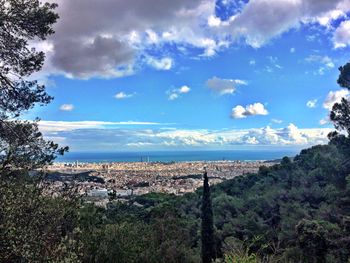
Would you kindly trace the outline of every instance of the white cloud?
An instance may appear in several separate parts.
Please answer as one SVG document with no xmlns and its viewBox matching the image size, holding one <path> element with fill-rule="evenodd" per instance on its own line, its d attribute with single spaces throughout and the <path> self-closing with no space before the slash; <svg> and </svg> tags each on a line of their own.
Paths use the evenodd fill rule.
<svg viewBox="0 0 350 263">
<path fill-rule="evenodd" d="M 346 20 L 348 21 L 343 21 L 336 30 L 335 30 L 333 39 L 334 47 L 337 48 L 343 48 L 349 45 L 350 45 L 350 20 Z"/>
<path fill-rule="evenodd" d="M 72 111 L 74 109 L 74 105 L 72 104 L 64 104 L 60 106 L 60 110 L 63 111 Z"/>
<path fill-rule="evenodd" d="M 237 119 L 246 118 L 247 116 L 262 115 L 267 115 L 268 113 L 268 112 L 265 108 L 265 106 L 261 103 L 253 103 L 255 104 L 246 105 L 248 106 L 244 107 L 240 105 L 237 106 L 232 109 L 231 117 L 235 119 Z"/>
<path fill-rule="evenodd" d="M 221 19 L 213 15 L 210 15 L 208 19 L 208 25 L 211 27 L 217 27 L 221 25 Z"/>
<path fill-rule="evenodd" d="M 259 141 L 254 137 L 249 137 L 246 139 L 246 143 L 249 144 L 253 144 L 254 145 L 259 144 Z"/>
<path fill-rule="evenodd" d="M 309 108 L 315 108 L 317 104 L 318 99 L 317 101 L 317 99 L 315 99 L 307 101 L 306 106 Z"/>
<path fill-rule="evenodd" d="M 325 0 L 321 2 L 314 0 L 268 0 L 252 0 L 247 3 L 243 9 L 228 26 L 234 36 L 238 37 L 240 36 L 245 38 L 247 44 L 257 49 L 272 38 L 277 36 L 293 28 L 298 28 L 301 24 L 316 23 L 327 27 L 331 22 L 343 15 L 350 9 L 350 5 L 348 4 L 348 0 Z M 263 16 L 256 14 L 264 14 Z"/>
<path fill-rule="evenodd" d="M 345 89 L 341 89 L 341 90 L 334 91 L 330 91 L 327 96 L 323 104 L 323 106 L 325 109 L 332 110 L 333 105 L 336 103 L 342 102 L 340 101 L 342 100 L 340 99 L 349 97 L 349 90 Z"/>
<path fill-rule="evenodd" d="M 234 145 L 254 145 L 269 146 L 278 145 L 279 147 L 284 146 L 307 145 L 318 144 L 327 142 L 327 134 L 332 130 L 327 128 L 309 129 L 300 129 L 295 124 L 290 124 L 286 127 L 277 129 L 273 129 L 269 126 L 260 128 L 221 130 L 213 130 L 199 129 L 195 130 L 179 129 L 165 129 L 153 128 L 151 129 L 121 128 L 120 123 L 110 122 L 92 122 L 88 121 L 72 122 L 67 122 L 41 121 L 39 125 L 40 129 L 46 137 L 55 140 L 56 137 L 61 141 L 71 146 L 73 150 L 91 150 L 91 148 L 98 150 L 111 150 L 117 148 L 129 149 L 136 148 L 161 149 L 167 148 L 190 147 L 188 148 L 198 147 L 225 148 L 229 149 Z M 157 125 L 160 123 L 140 123 L 136 122 L 137 125 Z M 121 125 L 134 125 L 132 121 Z"/>
<path fill-rule="evenodd" d="M 235 79 L 222 79 L 215 77 L 212 78 L 207 80 L 207 83 L 206 83 L 209 88 L 215 92 L 219 93 L 221 95 L 229 94 L 233 94 L 236 90 L 236 87 L 239 85 L 247 85 L 247 82 L 243 80 Z"/>
<path fill-rule="evenodd" d="M 272 122 L 278 124 L 279 124 L 283 123 L 283 121 L 278 119 L 271 119 Z"/>
<path fill-rule="evenodd" d="M 181 87 L 178 91 L 178 92 L 183 94 L 184 93 L 188 93 L 191 89 L 187 86 L 185 85 Z"/>
<path fill-rule="evenodd" d="M 171 93 L 168 98 L 170 100 L 175 100 L 180 96 L 176 93 Z"/>
<path fill-rule="evenodd" d="M 297 144 L 306 144 L 308 140 L 304 133 L 298 129 L 295 125 L 291 123 L 287 128 L 289 138 Z"/>
<path fill-rule="evenodd" d="M 347 1 L 343 1 L 343 8 L 341 5 L 337 7 L 339 8 L 339 9 L 331 10 L 318 17 L 316 17 L 317 22 L 321 25 L 325 27 L 329 30 L 332 29 L 332 22 L 342 17 L 346 17 L 346 11 L 345 13 L 342 9 L 346 10 L 349 9 L 344 6 L 344 3 L 345 5 Z"/>
<path fill-rule="evenodd" d="M 249 63 L 251 65 L 256 65 L 256 61 L 254 60 L 250 60 Z"/>
<path fill-rule="evenodd" d="M 183 85 L 183 86 L 177 89 L 174 89 L 170 91 L 167 91 L 169 101 L 170 100 L 175 100 L 179 98 L 180 96 L 180 94 L 185 94 L 189 93 L 191 89 L 186 85 Z"/>
<path fill-rule="evenodd" d="M 320 65 L 322 66 L 319 66 L 318 70 L 314 71 L 314 74 L 317 75 L 324 75 L 325 71 L 331 69 L 335 67 L 335 65 L 333 61 L 329 56 L 311 55 L 305 58 L 305 60 L 306 62 L 311 63 L 315 63 Z"/>
<path fill-rule="evenodd" d="M 154 31 L 150 29 L 148 29 L 147 31 L 146 29 L 147 39 L 148 43 L 153 44 L 158 44 L 160 40 L 158 34 Z"/>
<path fill-rule="evenodd" d="M 290 49 L 290 53 L 295 53 L 296 49 L 293 47 L 291 48 Z"/>
<path fill-rule="evenodd" d="M 167 125 L 167 124 L 155 122 L 128 121 L 120 122 L 93 121 L 48 121 L 40 120 L 39 125 L 40 131 L 47 132 L 70 131 L 84 129 L 97 129 L 114 128 L 120 126 L 133 126 L 137 125 L 141 126 L 146 125 Z"/>
<path fill-rule="evenodd" d="M 333 68 L 335 67 L 334 63 L 330 57 L 326 56 L 315 55 L 311 55 L 306 58 L 305 59 L 306 62 L 313 63 L 317 63 L 322 64 L 328 68 Z"/>
<path fill-rule="evenodd" d="M 122 91 L 122 92 L 117 93 L 114 97 L 119 100 L 124 99 L 130 98 L 134 96 L 136 94 L 128 94 Z"/>
<path fill-rule="evenodd" d="M 173 61 L 172 58 L 168 57 L 163 58 L 159 59 L 151 58 L 153 57 L 148 57 L 147 62 L 147 63 L 153 67 L 158 70 L 169 70 L 171 69 L 173 65 Z"/>
</svg>

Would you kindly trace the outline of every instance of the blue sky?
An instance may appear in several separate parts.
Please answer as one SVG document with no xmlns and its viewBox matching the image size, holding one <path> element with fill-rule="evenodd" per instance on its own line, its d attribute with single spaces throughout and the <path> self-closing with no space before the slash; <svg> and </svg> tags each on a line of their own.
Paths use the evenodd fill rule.
<svg viewBox="0 0 350 263">
<path fill-rule="evenodd" d="M 328 120 L 329 110 L 333 104 L 348 93 L 337 86 L 338 67 L 349 61 L 350 21 L 347 14 L 350 10 L 350 2 L 346 0 L 338 1 L 262 0 L 240 1 L 229 0 L 213 1 L 165 1 L 153 0 L 147 5 L 142 1 L 83 0 L 71 1 L 60 0 L 58 11 L 61 17 L 55 28 L 56 34 L 43 43 L 33 43 L 37 48 L 46 51 L 47 57 L 43 70 L 34 76 L 46 83 L 48 92 L 56 98 L 50 105 L 33 109 L 24 116 L 28 119 L 38 117 L 42 120 L 40 126 L 45 136 L 62 144 L 70 146 L 72 151 L 103 151 L 201 149 L 253 149 L 300 148 L 310 145 L 326 142 L 326 136 L 332 127 Z"/>
</svg>

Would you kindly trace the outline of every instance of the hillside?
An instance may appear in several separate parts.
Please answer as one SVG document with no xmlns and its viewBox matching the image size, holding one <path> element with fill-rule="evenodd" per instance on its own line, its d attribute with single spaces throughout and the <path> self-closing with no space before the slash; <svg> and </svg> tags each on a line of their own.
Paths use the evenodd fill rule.
<svg viewBox="0 0 350 263">
<path fill-rule="evenodd" d="M 261 262 L 347 262 L 349 257 L 350 237 L 350 190 L 348 156 L 348 139 L 340 137 L 325 145 L 320 145 L 304 150 L 291 161 L 287 156 L 278 164 L 270 168 L 262 167 L 258 174 L 237 177 L 212 187 L 212 194 L 218 259 L 230 255 L 251 254 L 260 258 Z M 122 234 L 133 240 L 131 244 L 124 244 L 123 250 L 136 249 L 140 252 L 129 260 L 137 262 L 198 262 L 200 253 L 200 211 L 201 189 L 195 193 L 180 197 L 162 194 L 151 194 L 135 198 L 134 204 L 110 204 L 107 210 L 85 207 L 86 217 L 97 220 L 95 212 L 100 216 L 100 224 L 89 224 L 94 228 L 93 232 L 86 233 L 90 238 L 92 233 L 98 233 L 94 249 L 85 251 L 98 261 L 101 253 L 108 257 L 113 253 L 120 253 L 117 247 L 104 240 L 110 238 L 109 227 L 114 226 L 118 229 L 126 227 L 128 233 L 114 232 L 116 241 Z M 154 244 L 149 246 L 144 244 Z"/>
</svg>

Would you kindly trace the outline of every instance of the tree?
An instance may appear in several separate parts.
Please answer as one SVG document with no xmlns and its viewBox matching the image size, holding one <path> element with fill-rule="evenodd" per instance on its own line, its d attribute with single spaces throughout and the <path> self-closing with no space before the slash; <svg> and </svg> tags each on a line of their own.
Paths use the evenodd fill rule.
<svg viewBox="0 0 350 263">
<path fill-rule="evenodd" d="M 52 198 L 43 196 L 40 189 L 36 184 L 36 179 L 32 177 L 32 180 L 26 179 L 24 183 L 17 179 L 15 180 L 0 180 L 0 262 L 79 262 L 80 252 L 81 248 L 79 236 L 79 229 L 76 227 L 78 219 L 78 202 L 61 198 Z"/>
<path fill-rule="evenodd" d="M 331 246 L 331 240 L 336 236 L 339 231 L 338 226 L 325 221 L 319 220 L 310 220 L 302 219 L 296 226 L 297 235 L 299 248 L 303 253 L 305 262 L 316 263 L 321 263 L 326 262 L 326 257 L 327 253 Z"/>
<path fill-rule="evenodd" d="M 350 134 L 350 101 L 343 97 L 340 103 L 335 103 L 330 114 L 330 119 L 334 124 L 336 129 L 340 131 L 345 130 L 349 136 Z M 339 75 L 337 82 L 341 87 L 346 88 L 350 90 L 350 63 L 347 63 L 346 65 L 339 67 L 340 74 Z M 333 137 L 334 139 L 334 135 L 333 133 Z"/>
<path fill-rule="evenodd" d="M 203 188 L 202 202 L 201 211 L 201 215 L 202 223 L 201 227 L 202 255 L 202 263 L 210 263 L 215 258 L 215 254 L 214 247 L 215 246 L 214 237 L 213 214 L 210 193 L 210 185 L 209 187 L 207 172 L 204 173 Z"/>
<path fill-rule="evenodd" d="M 0 134 L 0 152 L 4 152 L 6 154 L 0 155 L 0 171 L 4 174 L 19 172 L 17 170 L 28 171 L 39 168 L 52 162 L 56 153 L 62 153 L 68 148 L 58 148 L 58 145 L 50 141 L 45 141 L 38 129 L 38 125 L 25 121 L 5 121 L 0 123 L 0 130 L 2 131 Z"/>
<path fill-rule="evenodd" d="M 69 148 L 59 148 L 58 145 L 52 142 L 45 142 L 41 134 L 38 130 L 37 122 L 25 122 L 17 120 L 12 121 L 19 117 L 22 112 L 31 109 L 35 104 L 44 105 L 50 102 L 53 98 L 45 92 L 45 86 L 40 84 L 36 81 L 29 81 L 25 79 L 29 76 L 42 68 L 45 56 L 44 52 L 39 52 L 30 46 L 30 42 L 35 42 L 46 39 L 46 37 L 54 33 L 52 26 L 59 17 L 54 11 L 57 5 L 48 3 L 43 4 L 37 0 L 0 0 L 0 174 L 16 171 L 24 168 L 29 169 L 37 168 L 51 162 L 55 158 L 56 154 L 62 154 Z"/>
<path fill-rule="evenodd" d="M 58 16 L 54 11 L 57 5 L 47 3 L 43 4 L 37 0 L 0 0 L 0 262 L 79 262 L 80 252 L 80 242 L 78 242 L 79 229 L 76 228 L 78 202 L 65 198 L 51 198 L 42 194 L 40 176 L 30 177 L 28 172 L 42 167 L 52 162 L 57 154 L 63 154 L 69 148 L 59 148 L 57 144 L 50 141 L 45 141 L 39 130 L 37 121 L 25 121 L 19 120 L 20 114 L 36 105 L 44 105 L 54 99 L 45 92 L 45 87 L 32 80 L 26 80 L 31 74 L 41 69 L 44 61 L 44 52 L 38 52 L 29 44 L 43 40 L 54 32 L 52 26 L 56 21 Z"/>
<path fill-rule="evenodd" d="M 47 36 L 53 33 L 52 25 L 56 22 L 58 15 L 53 12 L 57 5 L 46 3 L 42 5 L 38 0 L 0 0 L 0 78 L 0 101 L 1 119 L 17 116 L 24 110 L 28 110 L 36 103 L 46 104 L 51 101 L 52 97 L 47 94 L 43 85 L 39 85 L 36 81 L 30 81 L 24 80 L 24 78 L 41 69 L 44 61 L 45 56 L 43 52 L 38 52 L 33 48 L 29 48 L 29 41 L 38 40 L 45 40 Z"/>
<path fill-rule="evenodd" d="M 339 67 L 340 74 L 338 78 L 337 83 L 342 87 L 350 89 L 350 63 L 347 63 L 346 65 Z"/>
<path fill-rule="evenodd" d="M 336 129 L 339 130 L 345 130 L 349 136 L 350 134 L 350 103 L 347 99 L 343 98 L 342 97 L 341 103 L 335 103 L 330 114 L 330 118 L 334 123 Z"/>
</svg>

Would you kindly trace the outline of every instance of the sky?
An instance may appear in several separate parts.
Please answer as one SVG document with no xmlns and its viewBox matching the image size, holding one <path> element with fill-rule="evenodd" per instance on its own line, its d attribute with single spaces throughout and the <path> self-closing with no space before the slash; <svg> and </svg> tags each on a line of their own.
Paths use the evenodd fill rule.
<svg viewBox="0 0 350 263">
<path fill-rule="evenodd" d="M 46 53 L 46 60 L 43 69 L 32 76 L 45 84 L 49 94 L 54 96 L 54 101 L 47 106 L 34 108 L 25 114 L 26 119 L 40 118 L 40 128 L 45 137 L 62 145 L 68 145 L 72 151 L 139 151 L 162 150 L 242 150 L 300 148 L 327 142 L 327 135 L 333 128 L 328 116 L 333 104 L 342 98 L 350 96 L 348 91 L 337 86 L 338 67 L 348 62 L 350 57 L 350 0 L 173 0 L 57 0 L 60 18 L 54 28 L 56 33 L 43 42 L 32 42 L 33 47 Z"/>
</svg>

